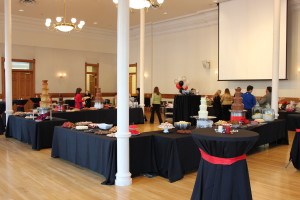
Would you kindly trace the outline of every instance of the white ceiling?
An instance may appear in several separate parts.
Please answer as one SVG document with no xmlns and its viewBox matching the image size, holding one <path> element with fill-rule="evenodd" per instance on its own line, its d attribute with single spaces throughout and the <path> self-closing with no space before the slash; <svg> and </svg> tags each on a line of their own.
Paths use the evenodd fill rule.
<svg viewBox="0 0 300 200">
<path fill-rule="evenodd" d="M 113 30 L 116 30 L 117 22 L 117 9 L 112 0 L 66 0 L 67 4 L 67 18 L 72 17 L 86 21 L 86 26 L 90 27 Z M 164 4 L 159 8 L 155 9 L 150 7 L 146 13 L 146 23 L 162 21 L 181 16 L 187 15 L 208 9 L 215 8 L 216 4 L 211 0 L 165 0 Z M 20 3 L 19 0 L 12 0 L 12 15 L 15 15 L 29 17 L 40 19 L 52 18 L 53 21 L 56 16 L 63 16 L 63 0 L 37 0 L 36 4 L 29 4 Z M 139 10 L 132 10 L 130 14 L 130 26 L 134 26 L 139 24 Z M 4 1 L 1 1 L 0 6 L 0 12 L 4 13 Z M 20 10 L 25 10 L 22 12 L 18 11 Z M 93 23 L 97 22 L 97 24 Z"/>
</svg>

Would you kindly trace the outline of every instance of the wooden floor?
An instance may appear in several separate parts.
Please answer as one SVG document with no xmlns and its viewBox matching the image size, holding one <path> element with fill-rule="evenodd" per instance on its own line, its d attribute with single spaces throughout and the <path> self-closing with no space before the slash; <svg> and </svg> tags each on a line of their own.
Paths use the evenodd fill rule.
<svg viewBox="0 0 300 200">
<path fill-rule="evenodd" d="M 187 175 L 181 180 L 174 183 L 169 183 L 168 180 L 161 177 L 148 178 L 142 176 L 133 178 L 133 185 L 124 187 L 100 185 L 104 178 L 98 174 L 60 159 L 51 158 L 51 149 L 46 149 L 39 151 L 32 150 L 30 145 L 25 144 L 13 139 L 0 136 L 0 200 L 88 200 L 104 199 L 135 200 L 177 199 L 179 200 L 190 199 L 194 183 L 196 176 L 196 172 Z M 292 164 L 287 169 L 285 166 L 288 161 L 291 145 L 280 145 L 269 148 L 268 146 L 262 147 L 252 154 L 247 157 L 248 164 L 253 196 L 253 200 L 300 200 L 300 172 L 295 169 Z M 139 125 L 141 131 L 157 130 L 157 123 L 153 124 L 149 124 L 149 116 L 148 121 L 145 125 Z M 294 136 L 294 132 L 289 132 L 290 144 L 291 144 Z"/>
</svg>

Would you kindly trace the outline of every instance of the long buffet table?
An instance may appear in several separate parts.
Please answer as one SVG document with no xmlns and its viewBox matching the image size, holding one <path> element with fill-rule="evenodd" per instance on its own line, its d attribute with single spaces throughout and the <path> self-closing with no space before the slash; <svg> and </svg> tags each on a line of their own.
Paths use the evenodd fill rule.
<svg viewBox="0 0 300 200">
<path fill-rule="evenodd" d="M 105 123 L 117 125 L 117 109 L 101 109 L 99 110 L 85 110 L 73 112 L 53 112 L 53 117 L 56 117 L 66 119 L 69 121 L 74 122 L 87 121 L 91 121 L 95 123 Z M 144 116 L 142 108 L 130 108 L 129 111 L 129 123 L 132 124 L 144 124 Z"/>
<path fill-rule="evenodd" d="M 37 122 L 31 119 L 27 119 L 23 117 L 15 116 L 9 116 L 6 132 L 6 137 L 12 137 L 18 140 L 32 145 L 32 149 L 39 150 L 45 148 L 51 148 L 52 144 L 53 131 L 55 126 L 59 126 L 66 122 L 67 120 L 59 118 L 53 118 L 52 120 L 48 120 L 39 122 Z"/>
<path fill-rule="evenodd" d="M 147 132 L 130 138 L 130 172 L 135 176 L 144 173 L 156 173 L 161 176 L 166 178 L 171 182 L 179 180 L 187 173 L 198 169 L 199 163 L 201 157 L 197 146 L 193 140 L 191 134 L 178 134 L 174 128 L 169 134 L 165 134 L 161 131 Z M 55 127 L 52 150 L 52 157 L 61 158 L 92 170 L 101 174 L 107 179 L 103 184 L 114 184 L 116 169 L 116 138 L 110 138 L 106 136 L 98 135 L 59 127 Z M 286 124 L 285 120 L 276 120 L 267 124 L 250 128 L 250 130 L 258 133 L 259 138 L 252 149 L 260 145 L 271 143 L 279 143 L 288 144 L 288 136 L 285 128 Z M 274 126 L 276 128 L 270 128 Z"/>
</svg>

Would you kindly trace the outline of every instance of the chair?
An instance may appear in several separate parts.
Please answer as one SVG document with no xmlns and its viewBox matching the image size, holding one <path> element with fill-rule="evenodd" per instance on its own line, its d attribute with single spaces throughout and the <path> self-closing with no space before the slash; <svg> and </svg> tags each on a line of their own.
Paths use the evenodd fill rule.
<svg viewBox="0 0 300 200">
<path fill-rule="evenodd" d="M 167 102 L 164 108 L 165 121 L 169 122 L 173 122 L 173 102 Z"/>
</svg>

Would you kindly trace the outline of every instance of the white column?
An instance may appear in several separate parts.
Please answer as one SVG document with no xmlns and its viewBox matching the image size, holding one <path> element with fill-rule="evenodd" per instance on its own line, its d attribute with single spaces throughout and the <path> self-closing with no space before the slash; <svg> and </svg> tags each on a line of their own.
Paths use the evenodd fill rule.
<svg viewBox="0 0 300 200">
<path fill-rule="evenodd" d="M 143 8 L 144 9 L 140 9 L 140 105 L 142 108 L 144 113 L 144 66 L 145 60 L 144 62 L 145 48 L 145 9 Z"/>
<path fill-rule="evenodd" d="M 278 96 L 279 76 L 279 63 L 280 51 L 279 53 L 280 45 L 280 14 L 281 0 L 274 0 L 274 14 L 273 19 L 274 17 L 273 28 L 273 59 L 272 78 L 272 108 L 274 109 L 275 113 L 275 117 L 278 118 Z"/>
<path fill-rule="evenodd" d="M 129 138 L 131 135 L 129 132 L 129 0 L 119 0 L 118 5 L 118 11 L 117 34 L 117 103 L 118 101 L 117 122 L 118 130 L 116 135 L 117 139 L 117 171 L 115 184 L 118 186 L 126 186 L 132 184 L 131 174 L 129 171 Z"/>
<path fill-rule="evenodd" d="M 8 121 L 8 117 L 13 113 L 12 104 L 12 74 L 11 70 L 12 52 L 12 39 L 11 10 L 11 0 L 5 0 L 4 4 L 5 20 L 5 90 L 6 110 L 6 124 Z"/>
</svg>

